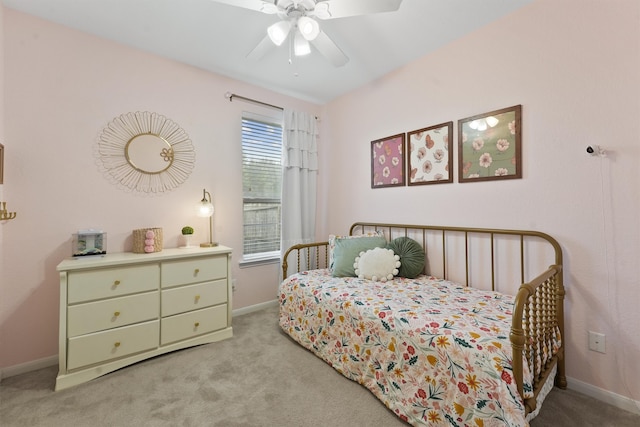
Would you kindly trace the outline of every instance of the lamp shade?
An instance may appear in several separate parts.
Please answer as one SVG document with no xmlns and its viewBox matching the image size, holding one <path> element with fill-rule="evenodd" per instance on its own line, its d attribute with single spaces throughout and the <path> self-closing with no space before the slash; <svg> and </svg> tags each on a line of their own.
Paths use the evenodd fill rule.
<svg viewBox="0 0 640 427">
<path fill-rule="evenodd" d="M 196 212 L 199 217 L 209 217 L 209 241 L 204 243 L 199 244 L 202 247 L 212 247 L 217 246 L 217 243 L 213 242 L 213 219 L 214 207 L 212 203 L 212 199 L 210 193 L 203 188 L 203 197 L 201 201 L 196 205 Z"/>
<path fill-rule="evenodd" d="M 207 201 L 203 201 L 197 204 L 197 215 L 200 217 L 209 217 L 213 215 L 214 211 L 214 207 L 212 203 Z"/>
<path fill-rule="evenodd" d="M 290 31 L 291 27 L 291 23 L 288 21 L 280 21 L 268 27 L 267 31 L 268 35 L 271 40 L 275 45 L 280 46 L 284 41 L 287 37 Z"/>
<path fill-rule="evenodd" d="M 205 190 L 204 188 L 203 193 L 203 197 L 201 201 L 196 205 L 196 212 L 199 217 L 211 217 L 214 212 L 214 208 L 211 197 L 210 193 Z"/>
</svg>

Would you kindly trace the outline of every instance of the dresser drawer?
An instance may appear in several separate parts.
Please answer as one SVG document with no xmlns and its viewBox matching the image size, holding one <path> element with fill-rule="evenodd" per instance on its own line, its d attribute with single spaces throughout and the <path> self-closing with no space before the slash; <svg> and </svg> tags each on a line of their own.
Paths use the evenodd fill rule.
<svg viewBox="0 0 640 427">
<path fill-rule="evenodd" d="M 67 337 L 73 337 L 85 334 L 155 319 L 159 317 L 158 309 L 159 303 L 159 291 L 145 293 L 74 305 L 68 307 L 68 326 Z"/>
<path fill-rule="evenodd" d="M 204 257 L 190 260 L 186 260 L 163 262 L 161 266 L 161 286 L 164 288 L 186 284 L 210 281 L 227 277 L 227 256 L 217 256 L 215 257 Z"/>
<path fill-rule="evenodd" d="M 161 313 L 163 317 L 207 307 L 227 302 L 227 279 L 223 279 L 213 282 L 208 282 L 194 285 L 190 285 L 164 290 L 162 292 L 161 308 Z"/>
<path fill-rule="evenodd" d="M 67 369 L 71 370 L 81 367 L 122 357 L 144 351 L 158 348 L 159 322 L 156 321 L 133 325 L 68 339 Z"/>
<path fill-rule="evenodd" d="M 168 344 L 218 330 L 227 327 L 227 304 L 217 306 L 198 310 L 161 319 L 161 345 Z"/>
<path fill-rule="evenodd" d="M 88 271 L 73 271 L 68 273 L 68 300 L 69 304 L 125 295 L 157 289 L 159 280 L 159 264 L 150 264 L 137 266 L 99 269 Z"/>
</svg>

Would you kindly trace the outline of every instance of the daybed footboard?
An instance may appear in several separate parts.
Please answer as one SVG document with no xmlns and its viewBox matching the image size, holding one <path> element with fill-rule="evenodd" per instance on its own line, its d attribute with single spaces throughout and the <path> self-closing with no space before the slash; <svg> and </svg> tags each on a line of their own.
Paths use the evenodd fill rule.
<svg viewBox="0 0 640 427">
<path fill-rule="evenodd" d="M 560 335 L 564 328 L 563 301 L 565 292 L 561 284 L 562 266 L 552 265 L 548 270 L 531 281 L 522 285 L 517 293 L 514 305 L 510 338 L 513 351 L 513 371 L 519 394 L 524 397 L 523 382 L 523 360 L 526 360 L 530 371 L 533 375 L 533 398 L 524 399 L 527 414 L 536 410 L 538 396 L 549 375 L 557 364 L 556 386 L 564 389 L 567 385 L 564 369 L 564 338 Z"/>
<path fill-rule="evenodd" d="M 531 231 L 368 223 L 355 223 L 350 230 L 350 235 L 382 230 L 388 241 L 400 236 L 408 236 L 421 243 L 426 253 L 425 273 L 460 282 L 467 286 L 476 286 L 475 273 L 481 264 L 492 290 L 496 290 L 496 283 L 504 279 L 503 270 L 513 275 L 513 269 L 522 286 L 507 293 L 516 295 L 511 327 L 510 339 L 513 352 L 513 372 L 518 391 L 525 403 L 526 414 L 535 411 L 538 405 L 538 397 L 550 374 L 556 372 L 555 385 L 563 389 L 567 386 L 564 363 L 564 316 L 563 303 L 565 292 L 563 285 L 562 254 L 560 246 L 556 240 L 543 233 Z M 293 245 L 285 254 L 282 262 L 283 280 L 295 272 L 307 270 L 329 268 L 329 242 Z M 531 259 L 545 258 L 539 254 L 545 251 L 550 254 L 551 262 L 547 263 L 548 269 L 527 282 L 527 278 L 546 267 L 538 268 Z M 524 360 L 533 376 L 533 390 L 525 390 L 523 383 Z M 501 239 L 507 240 L 506 247 L 516 255 L 506 253 L 505 244 Z M 533 394 L 529 399 L 523 397 Z"/>
</svg>

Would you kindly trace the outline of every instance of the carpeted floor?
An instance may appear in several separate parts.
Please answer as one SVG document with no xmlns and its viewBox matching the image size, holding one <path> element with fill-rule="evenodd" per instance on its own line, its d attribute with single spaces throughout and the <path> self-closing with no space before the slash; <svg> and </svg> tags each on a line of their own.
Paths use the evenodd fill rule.
<svg viewBox="0 0 640 427">
<path fill-rule="evenodd" d="M 344 426 L 401 426 L 405 425 L 366 389 L 341 375 L 311 353 L 296 344 L 281 332 L 277 324 L 277 306 L 234 318 L 234 337 L 228 340 L 172 353 L 139 363 L 81 385 L 57 392 L 53 391 L 57 366 L 4 379 L 0 385 L 0 426 L 94 427 L 109 426 Z M 545 402 L 539 416 L 531 423 L 531 427 L 554 426 L 596 426 L 635 427 L 640 425 L 640 416 L 626 412 L 570 390 L 554 389 Z"/>
</svg>

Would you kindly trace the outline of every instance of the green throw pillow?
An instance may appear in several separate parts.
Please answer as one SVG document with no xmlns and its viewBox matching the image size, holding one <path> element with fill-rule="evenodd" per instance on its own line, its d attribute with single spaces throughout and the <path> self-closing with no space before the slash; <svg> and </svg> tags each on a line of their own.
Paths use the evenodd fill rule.
<svg viewBox="0 0 640 427">
<path fill-rule="evenodd" d="M 379 236 L 374 236 L 370 237 L 348 238 L 335 238 L 335 247 L 333 251 L 333 264 L 331 265 L 332 277 L 356 277 L 354 266 L 355 258 L 359 256 L 360 252 L 379 247 L 385 247 L 386 243 L 386 238 Z"/>
<path fill-rule="evenodd" d="M 393 239 L 386 247 L 393 250 L 400 258 L 401 266 L 400 265 L 398 276 L 413 279 L 423 272 L 425 265 L 425 252 L 418 242 L 410 238 L 404 236 Z"/>
</svg>

